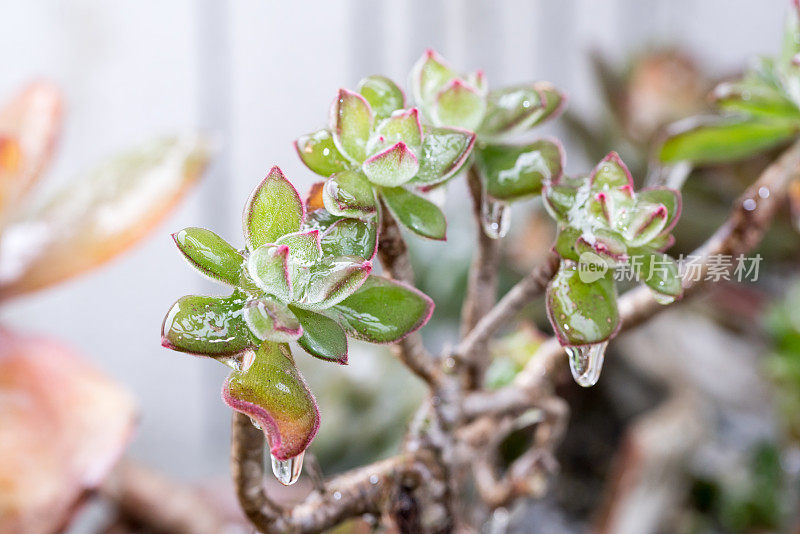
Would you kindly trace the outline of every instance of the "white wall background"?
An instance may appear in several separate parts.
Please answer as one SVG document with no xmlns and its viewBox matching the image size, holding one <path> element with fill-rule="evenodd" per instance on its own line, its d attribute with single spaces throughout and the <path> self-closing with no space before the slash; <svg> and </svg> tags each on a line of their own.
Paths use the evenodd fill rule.
<svg viewBox="0 0 800 534">
<path fill-rule="evenodd" d="M 403 82 L 412 63 L 426 47 L 434 47 L 463 69 L 484 68 L 493 84 L 547 78 L 571 95 L 571 109 L 591 113 L 596 102 L 585 53 L 595 47 L 617 60 L 649 44 L 677 44 L 694 51 L 706 66 L 719 74 L 738 67 L 746 57 L 776 51 L 788 0 L 409 0 L 284 1 L 270 0 L 50 0 L 4 1 L 0 25 L 0 95 L 8 95 L 31 77 L 49 77 L 67 93 L 68 116 L 60 151 L 48 179 L 61 183 L 113 152 L 158 134 L 198 128 L 218 134 L 221 150 L 204 183 L 145 244 L 92 274 L 0 309 L 1 322 L 26 331 L 47 333 L 67 341 L 133 390 L 141 400 L 142 422 L 130 454 L 176 476 L 194 479 L 227 471 L 228 412 L 218 397 L 225 369 L 160 348 L 159 327 L 167 307 L 181 294 L 214 291 L 208 283 L 190 273 L 174 249 L 168 233 L 189 225 L 208 226 L 234 242 L 240 242 L 239 212 L 250 190 L 273 164 L 279 164 L 293 181 L 305 188 L 313 179 L 296 157 L 290 143 L 294 138 L 324 123 L 329 103 L 340 85 L 352 87 L 361 76 L 379 71 Z M 110 306 L 124 308 L 124 321 L 110 322 L 102 310 Z"/>
</svg>

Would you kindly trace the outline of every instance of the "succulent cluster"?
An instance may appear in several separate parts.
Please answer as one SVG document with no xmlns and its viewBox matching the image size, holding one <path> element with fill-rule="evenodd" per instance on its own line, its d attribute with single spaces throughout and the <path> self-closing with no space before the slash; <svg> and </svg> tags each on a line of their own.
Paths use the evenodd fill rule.
<svg viewBox="0 0 800 534">
<path fill-rule="evenodd" d="M 720 84 L 711 95 L 721 111 L 720 115 L 687 119 L 676 124 L 660 149 L 660 159 L 665 162 L 690 161 L 696 163 L 717 163 L 747 158 L 795 138 L 800 134 L 800 4 L 795 2 L 787 20 L 781 54 L 775 58 L 760 58 L 754 67 L 740 79 Z"/>
<path fill-rule="evenodd" d="M 318 425 L 317 405 L 294 365 L 287 343 L 295 341 L 309 354 L 324 360 L 347 364 L 347 336 L 375 343 L 393 343 L 428 322 L 434 303 L 417 289 L 371 273 L 377 242 L 375 227 L 356 219 L 333 215 L 322 209 L 310 210 L 278 168 L 274 167 L 249 198 L 243 215 L 245 249 L 239 251 L 216 234 L 201 228 L 188 228 L 172 236 L 182 254 L 199 272 L 234 289 L 227 297 L 187 296 L 178 300 L 166 316 L 162 329 L 163 346 L 183 352 L 216 358 L 235 368 L 222 393 L 228 405 L 253 417 L 268 433 L 273 455 L 281 461 L 300 454 L 312 439 Z"/>
<path fill-rule="evenodd" d="M 548 211 L 558 222 L 558 234 L 554 248 L 562 259 L 560 267 L 547 289 L 547 310 L 550 321 L 560 342 L 564 345 L 575 346 L 595 344 L 608 340 L 619 327 L 614 271 L 616 267 L 628 265 L 633 273 L 649 287 L 660 301 L 669 302 L 681 296 L 682 290 L 676 261 L 662 252 L 672 244 L 673 239 L 670 233 L 680 214 L 681 202 L 679 192 L 666 188 L 655 188 L 634 192 L 632 178 L 627 168 L 616 153 L 611 153 L 598 164 L 589 176 L 576 178 L 562 177 L 559 181 L 545 183 L 543 193 L 544 203 Z"/>
<path fill-rule="evenodd" d="M 489 90 L 484 74 L 480 71 L 462 76 L 449 67 L 439 55 L 429 50 L 417 62 L 412 72 L 412 84 L 414 97 L 426 119 L 436 126 L 462 128 L 476 132 L 477 142 L 474 151 L 475 163 L 482 179 L 487 197 L 501 201 L 510 201 L 539 194 L 544 181 L 557 178 L 562 172 L 564 155 L 561 145 L 555 140 L 544 139 L 520 144 L 508 143 L 508 138 L 525 132 L 560 113 L 567 99 L 548 82 L 539 82 Z"/>
</svg>

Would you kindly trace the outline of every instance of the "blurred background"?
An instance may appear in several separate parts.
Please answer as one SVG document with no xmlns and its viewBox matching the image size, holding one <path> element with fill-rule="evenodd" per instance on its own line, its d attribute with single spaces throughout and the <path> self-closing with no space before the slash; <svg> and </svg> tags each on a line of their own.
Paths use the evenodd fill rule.
<svg viewBox="0 0 800 534">
<path fill-rule="evenodd" d="M 0 75 L 0 95 L 6 98 L 31 79 L 50 79 L 64 91 L 67 117 L 55 161 L 37 193 L 62 185 L 104 157 L 156 135 L 197 130 L 211 134 L 216 150 L 207 174 L 175 212 L 141 245 L 96 272 L 0 307 L 0 321 L 8 328 L 60 338 L 130 389 L 140 405 L 140 422 L 127 455 L 178 480 L 195 481 L 227 478 L 230 413 L 218 396 L 227 369 L 160 348 L 159 329 L 165 311 L 181 294 L 221 292 L 221 288 L 189 272 L 168 234 L 187 226 L 206 226 L 233 243 L 241 243 L 240 212 L 248 193 L 275 163 L 303 191 L 315 180 L 296 155 L 291 140 L 326 123 L 328 106 L 339 87 L 353 87 L 365 75 L 382 72 L 406 86 L 407 71 L 426 48 L 434 48 L 461 70 L 484 69 L 492 87 L 533 80 L 548 80 L 569 95 L 569 116 L 537 132 L 565 139 L 568 173 L 586 172 L 609 139 L 621 139 L 623 156 L 643 168 L 647 150 L 612 130 L 619 126 L 598 83 L 596 56 L 624 77 L 644 54 L 657 50 L 680 51 L 668 61 L 687 62 L 699 97 L 686 107 L 687 115 L 704 106 L 702 97 L 715 81 L 738 72 L 753 56 L 777 51 L 788 0 L 508 0 L 501 2 L 470 0 L 346 1 L 200 0 L 113 2 L 106 0 L 44 0 L 36 2 L 7 2 L 0 23 L 0 48 L 5 55 Z M 383 398 L 374 394 L 382 376 L 401 376 L 388 353 L 358 345 L 348 367 L 323 366 L 307 357 L 297 361 L 320 399 L 323 422 L 315 448 L 326 470 L 336 471 L 385 454 L 403 430 L 405 414 L 423 394 L 413 381 L 386 381 Z M 435 295 L 441 314 L 426 335 L 433 347 L 455 340 L 457 299 L 425 270 L 426 246 L 415 249 L 426 289 Z M 465 270 L 470 251 L 471 222 L 458 216 L 466 197 L 458 184 L 445 209 L 463 229 L 455 231 L 446 253 Z M 538 250 L 515 232 L 510 239 L 524 250 L 509 252 L 516 265 L 526 265 L 525 250 Z M 748 345 L 698 334 L 699 343 L 726 343 L 747 354 Z M 515 208 L 515 224 L 526 223 L 525 209 Z M 619 342 L 638 351 L 635 335 Z M 102 310 L 118 307 L 126 310 L 109 318 Z M 690 351 L 674 340 L 672 354 Z M 377 427 L 372 435 L 360 436 L 371 424 Z"/>
</svg>

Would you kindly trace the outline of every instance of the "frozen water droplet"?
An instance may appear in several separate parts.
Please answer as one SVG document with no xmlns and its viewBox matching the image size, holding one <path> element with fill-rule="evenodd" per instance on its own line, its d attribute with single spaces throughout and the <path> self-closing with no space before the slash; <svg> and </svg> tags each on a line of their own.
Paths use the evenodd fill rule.
<svg viewBox="0 0 800 534">
<path fill-rule="evenodd" d="M 675 297 L 661 293 L 653 292 L 654 300 L 658 303 L 662 305 L 667 305 L 672 303 L 675 301 Z"/>
<path fill-rule="evenodd" d="M 604 359 L 605 350 L 609 342 L 605 341 L 604 342 L 580 346 L 569 346 L 565 348 L 569 356 L 569 361 L 572 374 L 576 383 L 583 387 L 589 387 L 595 385 L 599 378 Z"/>
<path fill-rule="evenodd" d="M 492 239 L 498 239 L 504 237 L 507 233 L 510 227 L 511 218 L 510 220 L 511 210 L 507 203 L 485 197 L 482 203 L 482 224 L 485 234 Z"/>
<path fill-rule="evenodd" d="M 251 424 L 256 428 L 260 430 L 262 430 L 261 426 L 260 425 L 257 420 L 251 417 L 250 418 Z"/>
<path fill-rule="evenodd" d="M 235 371 L 241 371 L 241 363 L 242 363 L 240 358 L 236 356 L 232 356 L 228 357 L 221 357 L 217 360 L 229 367 Z"/>
<path fill-rule="evenodd" d="M 271 455 L 271 461 L 273 473 L 280 483 L 287 486 L 294 484 L 298 479 L 302 469 L 304 453 L 300 453 L 299 455 L 285 460 L 280 460 Z"/>
</svg>

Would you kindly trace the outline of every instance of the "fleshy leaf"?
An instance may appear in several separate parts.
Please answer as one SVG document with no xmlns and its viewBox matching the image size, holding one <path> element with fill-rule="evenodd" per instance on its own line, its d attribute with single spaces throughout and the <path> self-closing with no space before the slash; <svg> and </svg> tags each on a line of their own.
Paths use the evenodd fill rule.
<svg viewBox="0 0 800 534">
<path fill-rule="evenodd" d="M 239 354 L 253 347 L 254 340 L 242 316 L 242 312 L 245 302 L 241 295 L 235 293 L 229 297 L 185 296 L 178 300 L 169 311 L 162 326 L 162 345 L 173 350 L 212 357 L 221 357 Z"/>
<path fill-rule="evenodd" d="M 305 218 L 305 208 L 296 189 L 285 177 L 280 169 L 275 166 L 253 192 L 247 202 L 243 216 L 243 223 L 246 241 L 249 249 L 254 250 L 263 245 L 274 242 L 282 236 L 299 230 Z"/>
<path fill-rule="evenodd" d="M 666 254 L 649 250 L 641 249 L 634 252 L 641 261 L 641 265 L 638 266 L 639 272 L 639 278 L 643 282 L 656 293 L 679 299 L 683 291 L 681 283 L 681 279 L 677 264 L 673 258 Z"/>
<path fill-rule="evenodd" d="M 590 252 L 599 258 L 603 263 L 609 267 L 615 267 L 627 262 L 627 247 L 621 235 L 612 231 L 600 229 L 596 229 L 591 240 L 583 236 L 579 237 L 576 241 L 575 246 L 575 251 L 579 259 L 585 259 L 584 253 Z"/>
<path fill-rule="evenodd" d="M 640 246 L 649 242 L 663 231 L 666 227 L 669 214 L 667 208 L 662 204 L 646 202 L 637 202 L 635 208 L 628 216 L 623 218 L 619 223 L 623 234 L 627 241 L 633 246 Z"/>
<path fill-rule="evenodd" d="M 395 111 L 405 107 L 405 98 L 403 92 L 393 81 L 386 77 L 378 75 L 373 75 L 361 80 L 358 86 L 358 91 L 367 101 L 378 119 L 389 117 Z"/>
<path fill-rule="evenodd" d="M 561 267 L 549 284 L 547 290 L 547 314 L 561 345 L 582 345 L 596 343 L 607 340 L 614 335 L 619 326 L 619 318 L 616 300 L 616 291 L 611 272 L 597 273 L 587 270 L 580 274 L 577 265 L 562 263 Z M 588 279 L 595 278 L 590 282 L 581 281 L 582 273 L 588 273 Z"/>
<path fill-rule="evenodd" d="M 381 195 L 384 201 L 398 222 L 418 235 L 438 240 L 445 240 L 447 226 L 445 217 L 441 210 L 433 203 L 401 187 L 381 188 Z"/>
<path fill-rule="evenodd" d="M 307 264 L 314 264 L 322 258 L 322 251 L 319 230 L 314 229 L 285 235 L 276 241 L 275 245 L 279 245 L 287 246 L 292 260 Z"/>
<path fill-rule="evenodd" d="M 703 120 L 683 121 L 676 126 L 661 147 L 659 155 L 662 162 L 669 163 L 688 161 L 696 163 L 707 163 L 728 162 L 749 157 L 787 141 L 798 134 L 800 127 L 796 121 L 772 121 L 736 118 L 708 118 Z"/>
<path fill-rule="evenodd" d="M 428 296 L 416 289 L 402 283 L 379 276 L 370 276 L 357 292 L 330 309 L 330 313 L 335 317 L 348 333 L 359 339 L 374 343 L 391 343 L 397 341 L 426 324 L 434 310 L 434 303 Z"/>
<path fill-rule="evenodd" d="M 324 360 L 337 362 L 343 365 L 347 363 L 348 345 L 345 332 L 334 320 L 326 316 L 298 307 L 290 307 L 299 320 L 303 328 L 303 334 L 298 340 L 298 344 L 311 355 Z"/>
<path fill-rule="evenodd" d="M 747 78 L 743 80 L 720 84 L 714 91 L 713 96 L 718 106 L 725 110 L 740 112 L 762 117 L 794 118 L 800 121 L 800 111 L 795 103 L 787 98 L 776 88 L 771 86 L 760 80 L 752 78 Z"/>
<path fill-rule="evenodd" d="M 642 190 L 637 193 L 637 199 L 641 201 L 663 205 L 667 210 L 667 221 L 664 229 L 662 232 L 671 230 L 679 218 L 682 207 L 681 195 L 675 190 L 664 187 L 657 187 Z"/>
<path fill-rule="evenodd" d="M 328 177 L 334 174 L 342 171 L 348 168 L 349 163 L 336 146 L 330 131 L 326 129 L 322 129 L 314 133 L 302 136 L 295 141 L 295 147 L 300 158 L 307 167 L 314 172 L 322 176 Z"/>
<path fill-rule="evenodd" d="M 287 246 L 265 245 L 253 251 L 247 259 L 247 268 L 249 276 L 258 287 L 281 300 L 286 301 L 291 300 L 292 288 L 289 266 L 289 250 Z"/>
<path fill-rule="evenodd" d="M 566 103 L 566 96 L 548 82 L 535 82 L 533 86 L 545 100 L 545 107 L 544 114 L 538 118 L 531 126 L 556 118 L 562 111 Z"/>
<path fill-rule="evenodd" d="M 407 182 L 416 175 L 419 169 L 419 162 L 414 154 L 404 142 L 400 142 L 371 157 L 363 163 L 363 171 L 370 181 L 379 185 L 391 187 L 402 185 Z"/>
<path fill-rule="evenodd" d="M 358 257 L 343 256 L 334 258 L 328 258 L 310 267 L 303 273 L 293 280 L 294 298 L 293 303 L 298 306 L 314 310 L 324 310 L 353 294 L 366 280 L 372 269 L 371 262 Z"/>
<path fill-rule="evenodd" d="M 316 401 L 296 367 L 288 345 L 265 341 L 254 355 L 249 355 L 242 371 L 233 371 L 225 383 L 222 394 L 224 402 L 233 409 L 249 416 L 256 421 L 264 432 L 272 455 L 280 460 L 287 460 L 305 451 L 317 432 L 320 420 Z"/>
<path fill-rule="evenodd" d="M 210 230 L 192 227 L 173 234 L 173 239 L 181 252 L 191 265 L 210 278 L 235 286 L 239 284 L 242 267 L 245 261 L 241 254 L 222 238 Z"/>
<path fill-rule="evenodd" d="M 527 131 L 540 121 L 545 114 L 547 103 L 545 99 L 533 85 L 521 85 L 490 91 L 487 96 L 487 107 L 485 115 L 479 129 L 481 135 L 493 136 L 506 135 Z"/>
<path fill-rule="evenodd" d="M 414 97 L 417 103 L 426 106 L 430 106 L 441 89 L 443 87 L 457 75 L 445 64 L 443 59 L 434 51 L 429 48 L 415 64 L 412 71 L 412 84 Z"/>
<path fill-rule="evenodd" d="M 19 205 L 20 201 L 36 182 L 50 162 L 62 124 L 62 97 L 57 87 L 45 82 L 35 82 L 28 85 L 0 109 L 0 226 Z"/>
<path fill-rule="evenodd" d="M 346 217 L 335 222 L 325 231 L 321 241 L 323 253 L 327 256 L 356 256 L 371 260 L 377 251 L 378 235 L 377 223 L 370 221 L 363 221 Z"/>
<path fill-rule="evenodd" d="M 456 127 L 472 131 L 476 130 L 482 121 L 486 110 L 486 100 L 476 89 L 467 85 L 459 79 L 454 79 L 437 95 L 433 120 L 438 125 Z"/>
<path fill-rule="evenodd" d="M 487 193 L 492 197 L 501 200 L 512 200 L 541 193 L 542 183 L 549 181 L 558 181 L 563 171 L 564 154 L 559 144 L 549 140 L 541 140 L 525 145 L 512 145 L 490 144 L 475 150 L 475 162 L 485 183 Z"/>
<path fill-rule="evenodd" d="M 419 111 L 415 108 L 407 110 L 400 110 L 395 112 L 388 118 L 383 120 L 376 128 L 370 141 L 370 145 L 368 151 L 371 155 L 401 141 L 414 151 L 418 150 L 422 142 L 422 138 L 423 132 L 419 117 Z"/>
<path fill-rule="evenodd" d="M 545 184 L 543 191 L 543 199 L 545 207 L 552 217 L 557 220 L 563 222 L 567 222 L 569 209 L 576 203 L 577 189 L 571 186 L 558 184 L 552 185 Z"/>
<path fill-rule="evenodd" d="M 419 158 L 420 164 L 419 170 L 410 183 L 423 186 L 430 186 L 446 181 L 457 173 L 462 167 L 472 151 L 476 137 L 474 133 L 464 130 L 440 127 L 425 127 L 424 136 Z"/>
<path fill-rule="evenodd" d="M 46 202 L 30 210 L 19 213 L 5 228 L 0 238 L 0 299 L 35 290 L 63 280 L 100 265 L 129 248 L 149 233 L 152 228 L 169 213 L 178 201 L 199 178 L 209 158 L 205 142 L 198 137 L 173 137 L 152 142 L 116 157 L 80 179 L 72 182 L 57 192 Z"/>
<path fill-rule="evenodd" d="M 355 163 L 360 163 L 364 161 L 367 155 L 366 148 L 373 125 L 373 117 L 371 108 L 362 95 L 341 88 L 336 99 L 331 108 L 330 125 L 336 145 L 343 154 L 351 161 Z"/>
<path fill-rule="evenodd" d="M 579 254 L 576 247 L 578 239 L 582 237 L 582 231 L 571 226 L 564 226 L 559 229 L 553 249 L 561 258 L 574 261 L 579 261 Z"/>
<path fill-rule="evenodd" d="M 243 317 L 250 330 L 258 339 L 263 340 L 284 343 L 297 340 L 303 332 L 300 322 L 286 306 L 277 300 L 266 297 L 260 299 L 249 301 L 244 308 Z"/>
<path fill-rule="evenodd" d="M 348 170 L 333 176 L 326 183 L 323 189 L 323 202 L 326 209 L 334 215 L 346 217 L 365 218 L 374 215 L 377 209 L 377 205 L 374 190 L 368 179 L 363 173 L 353 170 Z"/>
<path fill-rule="evenodd" d="M 627 167 L 616 152 L 611 152 L 595 167 L 590 176 L 589 180 L 593 189 L 613 189 L 633 186 L 633 181 L 630 173 Z"/>
</svg>

